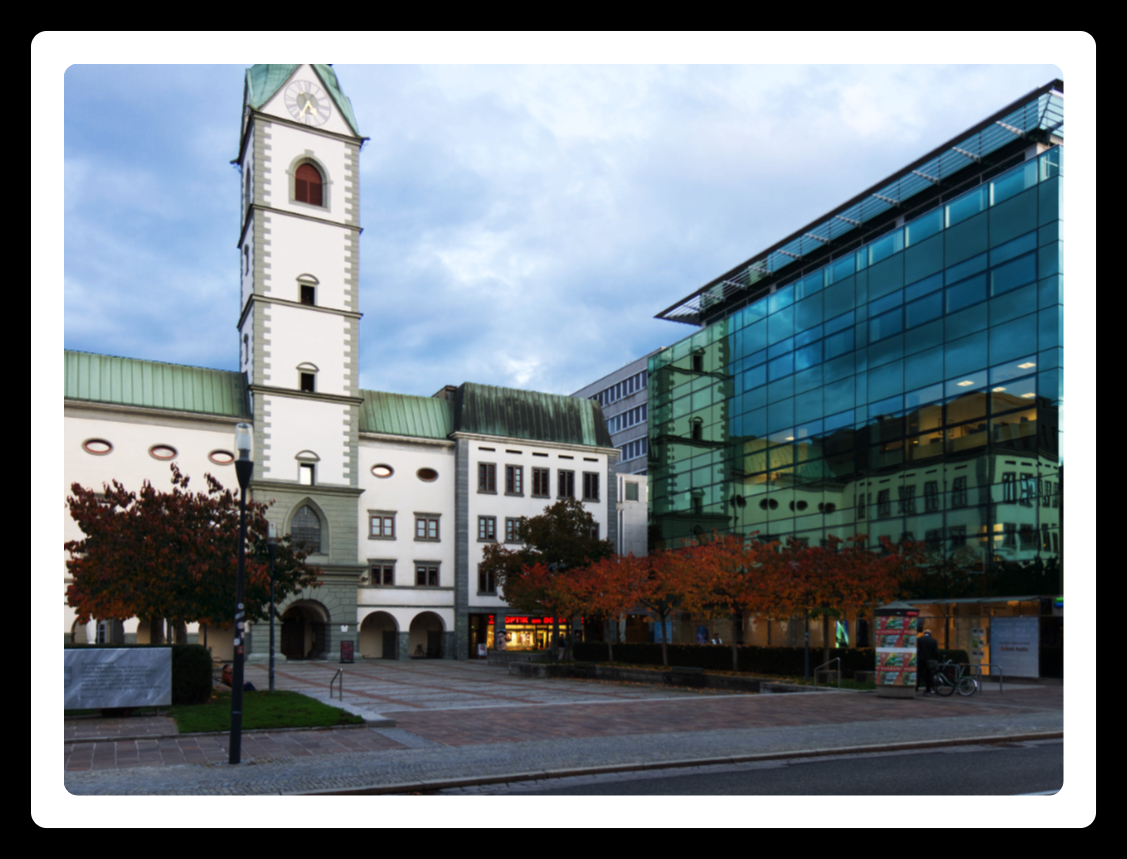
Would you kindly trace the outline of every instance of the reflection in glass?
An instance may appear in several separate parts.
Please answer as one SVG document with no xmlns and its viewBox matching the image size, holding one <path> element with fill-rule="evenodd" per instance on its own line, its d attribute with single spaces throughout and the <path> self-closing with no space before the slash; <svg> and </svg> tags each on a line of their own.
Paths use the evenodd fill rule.
<svg viewBox="0 0 1127 859">
<path fill-rule="evenodd" d="M 947 432 L 946 454 L 955 454 L 984 446 L 988 440 L 987 426 L 985 421 L 974 422 L 950 428 Z"/>
</svg>

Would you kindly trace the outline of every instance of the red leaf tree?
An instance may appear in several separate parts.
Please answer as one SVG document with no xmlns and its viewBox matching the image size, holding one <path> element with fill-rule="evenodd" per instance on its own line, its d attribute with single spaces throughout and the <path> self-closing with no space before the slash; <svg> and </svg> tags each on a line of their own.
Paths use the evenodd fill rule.
<svg viewBox="0 0 1127 859">
<path fill-rule="evenodd" d="M 225 489 L 210 475 L 205 475 L 208 492 L 188 492 L 189 479 L 172 463 L 172 491 L 159 492 L 146 480 L 139 493 L 129 492 L 116 480 L 99 494 L 75 482 L 66 504 L 85 537 L 63 544 L 71 557 L 65 562 L 74 582 L 67 587 L 67 604 L 77 610 L 79 623 L 95 618 L 168 618 L 176 628 L 192 621 L 227 628 L 234 616 L 239 528 L 239 499 L 231 490 Z M 245 601 L 249 620 L 268 620 L 269 578 L 267 504 L 248 502 Z M 275 601 L 281 602 L 292 593 L 319 585 L 320 570 L 305 565 L 307 553 L 286 536 L 279 540 L 275 568 Z"/>
</svg>

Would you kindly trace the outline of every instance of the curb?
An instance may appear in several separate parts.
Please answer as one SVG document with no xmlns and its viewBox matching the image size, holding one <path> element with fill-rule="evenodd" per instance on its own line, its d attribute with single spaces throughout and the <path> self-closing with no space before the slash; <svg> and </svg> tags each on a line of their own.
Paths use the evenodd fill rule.
<svg viewBox="0 0 1127 859">
<path fill-rule="evenodd" d="M 168 734 L 156 734 L 129 736 L 101 737 L 64 738 L 64 743 L 105 742 L 144 740 L 175 739 L 208 736 L 228 735 L 232 732 L 228 731 L 191 732 Z M 324 731 L 366 729 L 374 726 L 379 727 L 385 727 L 381 724 L 365 724 L 326 726 L 293 727 L 270 729 L 242 729 L 241 734 L 269 734 L 304 731 Z"/>
<path fill-rule="evenodd" d="M 331 796 L 399 794 L 408 792 L 431 791 L 453 788 L 581 776 L 744 763 L 784 759 L 806 758 L 934 748 L 962 745 L 989 744 L 1038 740 L 1063 739 L 1064 731 L 1056 731 L 937 740 L 913 741 L 887 744 L 806 750 L 796 750 L 758 754 L 675 760 L 671 761 L 584 767 L 553 770 L 518 772 L 504 775 L 434 780 L 333 790 L 282 793 L 286 796 Z"/>
</svg>

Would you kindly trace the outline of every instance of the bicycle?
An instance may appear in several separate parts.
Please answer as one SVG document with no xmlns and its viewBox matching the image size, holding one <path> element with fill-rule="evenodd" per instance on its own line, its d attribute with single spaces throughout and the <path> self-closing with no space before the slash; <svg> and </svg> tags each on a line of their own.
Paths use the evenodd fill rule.
<svg viewBox="0 0 1127 859">
<path fill-rule="evenodd" d="M 933 685 L 938 695 L 949 696 L 957 690 L 960 695 L 967 697 L 974 695 L 979 689 L 978 681 L 970 675 L 963 675 L 960 666 L 949 660 L 940 664 L 933 674 Z"/>
</svg>

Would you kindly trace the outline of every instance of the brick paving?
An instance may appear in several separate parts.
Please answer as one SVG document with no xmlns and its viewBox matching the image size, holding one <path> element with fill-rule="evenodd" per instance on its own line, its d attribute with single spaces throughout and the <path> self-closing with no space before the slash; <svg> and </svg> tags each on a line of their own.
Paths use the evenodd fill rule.
<svg viewBox="0 0 1127 859">
<path fill-rule="evenodd" d="M 1063 730 L 1063 687 L 1014 687 L 1001 694 L 992 688 L 975 697 L 884 699 L 870 693 L 836 692 L 766 695 L 713 694 L 577 680 L 536 680 L 511 677 L 502 669 L 476 664 L 361 666 L 346 672 L 345 700 L 393 714 L 397 727 L 244 733 L 242 743 L 243 768 L 226 766 L 228 735 L 123 738 L 131 720 L 141 732 L 160 733 L 162 716 L 130 720 L 85 720 L 86 736 L 123 736 L 96 743 L 67 735 L 64 782 L 71 793 L 134 794 L 297 793 L 415 784 L 421 781 L 515 774 L 597 766 L 634 766 L 810 749 L 926 740 L 1000 736 Z M 277 685 L 324 697 L 336 665 L 292 662 L 279 672 Z M 117 733 L 93 734 L 100 721 Z"/>
</svg>

